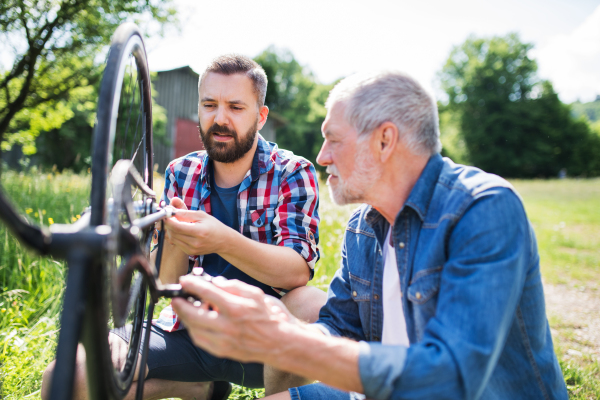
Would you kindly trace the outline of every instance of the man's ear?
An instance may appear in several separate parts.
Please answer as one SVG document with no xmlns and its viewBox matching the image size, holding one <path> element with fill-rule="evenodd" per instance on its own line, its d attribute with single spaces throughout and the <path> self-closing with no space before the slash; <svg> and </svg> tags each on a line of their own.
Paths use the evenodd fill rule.
<svg viewBox="0 0 600 400">
<path fill-rule="evenodd" d="M 392 156 L 396 149 L 399 141 L 399 133 L 398 129 L 394 123 L 390 122 L 385 122 L 375 129 L 373 136 L 376 142 L 377 147 L 376 151 L 379 153 L 380 161 L 385 162 Z"/>
<path fill-rule="evenodd" d="M 259 130 L 263 127 L 267 120 L 267 115 L 268 117 L 269 110 L 267 106 L 261 106 L 259 110 L 259 119 L 257 127 L 257 130 Z"/>
</svg>

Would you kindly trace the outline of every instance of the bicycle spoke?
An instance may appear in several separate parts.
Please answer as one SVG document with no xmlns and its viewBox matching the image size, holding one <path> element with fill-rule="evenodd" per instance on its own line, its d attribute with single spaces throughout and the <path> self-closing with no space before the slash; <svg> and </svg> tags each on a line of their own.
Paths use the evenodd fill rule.
<svg viewBox="0 0 600 400">
<path fill-rule="evenodd" d="M 133 101 L 135 98 L 135 93 L 138 86 L 137 84 L 136 84 L 133 89 L 133 93 L 129 107 L 129 110 L 127 120 L 125 126 L 125 133 L 123 141 L 123 147 L 122 151 L 123 153 L 121 159 L 125 158 L 124 155 L 125 150 L 127 145 L 128 134 L 130 121 L 131 117 L 131 112 L 133 105 Z M 138 120 L 139 122 L 139 118 L 138 116 Z"/>
<path fill-rule="evenodd" d="M 143 142 L 143 138 L 139 142 L 137 147 L 134 153 L 135 142 L 138 136 L 139 129 L 139 123 L 141 119 L 142 115 L 142 103 L 143 105 L 142 101 L 140 104 L 140 108 L 136 125 L 135 132 L 132 142 L 131 155 L 132 153 L 131 159 L 132 163 L 135 159 L 138 151 L 142 142 Z"/>
<path fill-rule="evenodd" d="M 137 81 L 138 83 L 137 74 L 136 77 L 136 83 L 133 87 L 133 92 L 131 91 L 131 87 L 133 84 L 133 67 L 131 62 L 133 57 L 130 57 L 129 61 L 130 61 L 129 89 L 128 91 L 129 95 L 127 102 L 129 104 L 128 111 L 127 121 L 125 125 L 125 134 L 123 140 L 121 159 L 125 158 L 124 155 L 127 143 L 128 131 L 131 114 L 134 98 L 135 100 L 135 93 L 138 86 Z"/>
</svg>

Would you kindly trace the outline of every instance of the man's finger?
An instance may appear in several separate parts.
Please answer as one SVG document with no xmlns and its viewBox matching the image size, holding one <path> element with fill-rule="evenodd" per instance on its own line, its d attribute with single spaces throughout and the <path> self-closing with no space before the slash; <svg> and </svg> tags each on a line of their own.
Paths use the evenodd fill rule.
<svg viewBox="0 0 600 400">
<path fill-rule="evenodd" d="M 220 312 L 226 315 L 230 314 L 233 307 L 237 307 L 243 298 L 227 292 L 200 277 L 182 276 L 180 280 L 182 287 L 185 291 L 198 297 L 214 305 L 219 308 Z"/>
<path fill-rule="evenodd" d="M 247 284 L 236 279 L 229 280 L 223 279 L 219 279 L 219 276 L 212 280 L 214 285 L 232 294 L 243 297 L 255 299 L 261 297 L 265 294 L 261 289 L 251 285 Z"/>
<path fill-rule="evenodd" d="M 188 210 L 188 209 L 183 200 L 177 197 L 173 197 L 170 201 L 170 205 L 177 209 Z"/>
<path fill-rule="evenodd" d="M 181 211 L 178 211 L 174 218 L 182 222 L 200 222 L 210 216 L 207 213 L 201 210 L 192 211 L 190 210 L 185 210 Z"/>
<path fill-rule="evenodd" d="M 199 235 L 195 232 L 198 228 L 198 226 L 192 222 L 185 222 L 175 219 L 178 217 L 173 217 L 164 220 L 166 228 L 171 231 L 176 232 L 179 234 L 184 234 L 188 236 L 196 237 Z"/>
<path fill-rule="evenodd" d="M 195 330 L 202 331 L 222 332 L 225 324 L 224 318 L 219 316 L 219 313 L 202 307 L 197 307 L 186 300 L 179 298 L 174 298 L 171 304 L 178 316 L 183 321 L 186 326 Z"/>
<path fill-rule="evenodd" d="M 190 233 L 177 231 L 175 230 L 167 229 L 166 232 L 166 239 L 170 242 L 174 244 L 176 244 L 174 242 L 192 243 L 195 239 L 198 239 L 194 236 L 189 234 Z"/>
</svg>

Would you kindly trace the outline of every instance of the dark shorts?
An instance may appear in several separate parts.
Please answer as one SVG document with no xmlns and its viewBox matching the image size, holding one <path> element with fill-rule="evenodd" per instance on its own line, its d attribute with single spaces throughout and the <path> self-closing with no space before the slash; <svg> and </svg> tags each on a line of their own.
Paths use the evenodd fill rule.
<svg viewBox="0 0 600 400">
<path fill-rule="evenodd" d="M 251 388 L 264 388 L 263 371 L 263 365 L 255 363 L 242 363 L 235 361 L 216 357 L 194 345 L 186 330 L 167 332 L 152 325 L 150 337 L 149 351 L 147 363 L 149 371 L 146 379 L 160 379 L 183 382 L 194 382 L 225 381 Z M 128 326 L 110 331 L 128 343 L 131 326 Z"/>
</svg>

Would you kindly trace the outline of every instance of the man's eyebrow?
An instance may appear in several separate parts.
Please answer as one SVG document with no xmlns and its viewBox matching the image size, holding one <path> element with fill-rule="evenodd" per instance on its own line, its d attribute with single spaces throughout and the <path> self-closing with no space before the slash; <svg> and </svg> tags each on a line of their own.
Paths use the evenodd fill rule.
<svg viewBox="0 0 600 400">
<path fill-rule="evenodd" d="M 233 100 L 226 102 L 229 104 L 241 105 L 246 106 L 247 104 L 241 100 Z"/>
<path fill-rule="evenodd" d="M 226 104 L 235 105 L 240 105 L 247 106 L 247 105 L 244 101 L 240 100 L 231 100 L 226 102 L 228 103 Z M 201 103 L 206 102 L 216 102 L 216 100 L 211 97 L 203 97 L 200 101 Z"/>
</svg>

